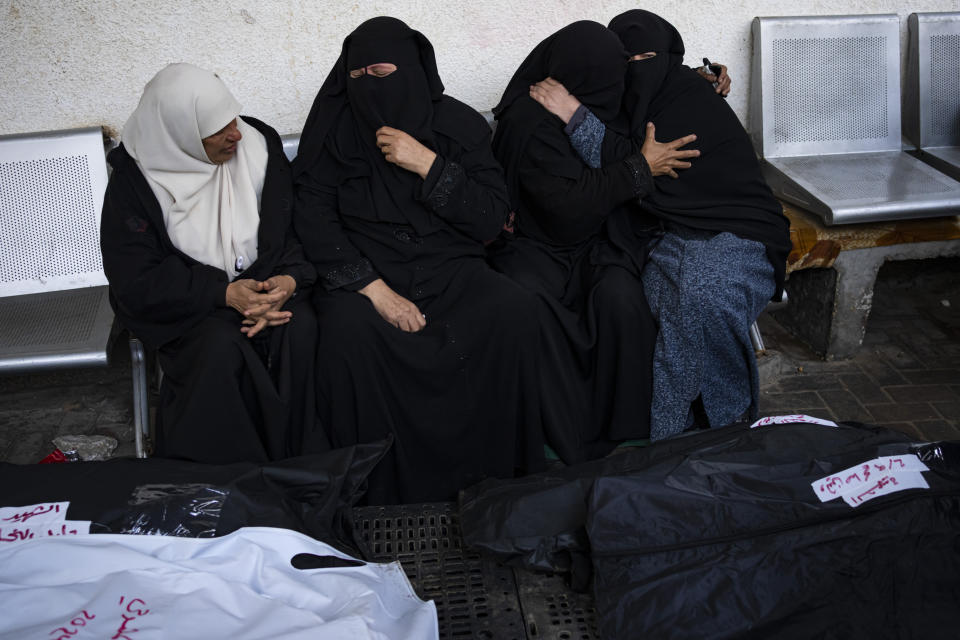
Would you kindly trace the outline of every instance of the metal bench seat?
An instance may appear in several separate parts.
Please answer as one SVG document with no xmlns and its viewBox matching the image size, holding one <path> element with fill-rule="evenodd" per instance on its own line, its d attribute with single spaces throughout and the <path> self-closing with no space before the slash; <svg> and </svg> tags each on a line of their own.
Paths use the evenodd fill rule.
<svg viewBox="0 0 960 640">
<path fill-rule="evenodd" d="M 0 298 L 0 363 L 0 374 L 107 365 L 106 347 L 112 327 L 113 313 L 109 303 L 108 287 L 97 287 Z"/>
<path fill-rule="evenodd" d="M 757 17 L 753 24 L 754 49 L 750 103 L 750 133 L 771 187 L 778 197 L 820 214 L 828 225 L 956 214 L 960 205 L 960 183 L 917 160 L 902 149 L 900 86 L 899 19 L 895 14 L 856 16 L 794 17 Z"/>
<path fill-rule="evenodd" d="M 827 225 L 955 215 L 960 209 L 960 183 L 903 151 L 888 151 L 832 155 L 768 158 L 763 170 L 766 179 L 777 195 L 822 216 Z"/>
<path fill-rule="evenodd" d="M 917 158 L 960 181 L 960 73 L 956 70 L 960 58 L 960 12 L 948 13 L 914 13 L 908 17 L 908 50 L 905 94 L 903 104 L 905 133 L 918 148 Z"/>
<path fill-rule="evenodd" d="M 107 177 L 101 128 L 94 127 L 64 131 L 0 136 L 0 373 L 11 374 L 33 371 L 107 364 L 107 345 L 113 319 L 108 297 L 99 244 L 99 223 Z"/>
</svg>

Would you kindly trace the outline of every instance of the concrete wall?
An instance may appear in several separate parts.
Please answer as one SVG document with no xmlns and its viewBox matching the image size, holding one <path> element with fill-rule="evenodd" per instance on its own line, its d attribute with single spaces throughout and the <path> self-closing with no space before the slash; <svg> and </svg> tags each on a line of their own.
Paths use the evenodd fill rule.
<svg viewBox="0 0 960 640">
<path fill-rule="evenodd" d="M 117 134 L 138 100 L 144 84 L 167 62 L 188 61 L 218 72 L 244 107 L 244 112 L 269 122 L 282 133 L 299 132 L 318 87 L 338 56 L 343 38 L 363 20 L 378 15 L 394 15 L 424 33 L 434 45 L 447 92 L 482 111 L 493 107 L 517 65 L 541 39 L 573 20 L 592 19 L 604 23 L 624 9 L 642 7 L 653 9 L 675 24 L 685 38 L 688 62 L 695 63 L 705 55 L 729 65 L 734 82 L 730 103 L 746 122 L 751 20 L 754 16 L 895 13 L 900 14 L 903 51 L 906 43 L 906 16 L 915 11 L 957 11 L 957 0 L 807 0 L 685 0 L 643 5 L 625 0 L 574 1 L 570 0 L 397 0 L 393 1 L 327 0 L 85 0 L 0 0 L 0 134 L 100 125 Z"/>
</svg>

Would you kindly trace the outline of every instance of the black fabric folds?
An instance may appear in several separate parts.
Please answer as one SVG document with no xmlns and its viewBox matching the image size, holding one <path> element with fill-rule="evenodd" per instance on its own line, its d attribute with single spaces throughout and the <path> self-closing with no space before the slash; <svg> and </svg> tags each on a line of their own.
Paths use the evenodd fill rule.
<svg viewBox="0 0 960 640">
<path fill-rule="evenodd" d="M 668 441 L 586 465 L 508 482 L 487 482 L 461 494 L 461 525 L 469 546 L 532 568 L 567 569 L 570 555 L 589 553 L 594 570 L 593 583 L 602 638 L 692 637 L 701 638 L 908 638 L 949 637 L 960 621 L 957 545 L 960 541 L 960 443 L 914 441 L 899 431 L 845 422 L 836 427 L 791 422 L 751 428 L 741 424 Z M 840 498 L 821 503 L 811 484 L 819 479 L 881 457 L 914 454 L 930 469 L 922 474 L 930 489 L 909 489 L 880 496 L 852 508 Z"/>
<path fill-rule="evenodd" d="M 0 464 L 0 506 L 22 506 L 47 502 L 69 501 L 67 519 L 91 522 L 91 533 L 145 533 L 194 537 L 222 536 L 249 525 L 288 528 L 349 550 L 354 546 L 350 510 L 365 490 L 367 476 L 390 447 L 388 440 L 265 464 L 239 463 L 219 466 L 156 458 L 142 460 L 118 459 L 101 462 L 37 465 Z M 216 514 L 209 509 L 198 509 L 198 497 L 205 498 L 221 496 Z"/>
<path fill-rule="evenodd" d="M 542 412 L 547 441 L 568 465 L 607 454 L 620 440 L 649 437 L 649 425 L 653 343 L 657 329 L 645 299 L 640 277 L 648 240 L 635 200 L 654 186 L 643 156 L 626 154 L 602 168 L 589 168 L 572 148 L 563 123 L 528 96 L 529 86 L 549 76 L 561 81 L 579 98 L 603 117 L 615 118 L 620 109 L 626 55 L 616 35 L 597 23 L 582 21 L 567 26 L 538 44 L 517 70 L 495 111 L 498 121 L 493 150 L 504 167 L 516 217 L 516 234 L 488 248 L 490 264 L 539 296 Z"/>
<path fill-rule="evenodd" d="M 486 265 L 484 244 L 498 235 L 509 212 L 504 176 L 489 147 L 490 127 L 479 113 L 443 93 L 431 45 L 423 36 L 392 17 L 368 20 L 347 37 L 339 60 L 316 98 L 295 165 L 297 191 L 294 221 L 308 258 L 315 264 L 325 285 L 313 298 L 318 313 L 317 396 L 323 423 L 334 447 L 373 441 L 392 433 L 397 444 L 372 475 L 368 497 L 372 504 L 450 500 L 459 489 L 485 477 L 511 477 L 518 471 L 543 468 L 543 447 L 537 387 L 538 327 L 533 297 Z M 404 131 L 435 152 L 436 158 L 425 177 L 388 163 L 375 144 L 375 129 L 383 124 Z M 378 279 L 415 306 L 427 324 L 420 331 L 406 332 L 386 320 L 361 290 Z M 395 72 L 381 77 L 348 73 L 378 63 L 396 64 Z"/>
<path fill-rule="evenodd" d="M 435 231 L 441 223 L 416 201 L 421 181 L 417 175 L 386 161 L 376 143 L 376 131 L 384 125 L 404 131 L 435 152 L 439 151 L 435 130 L 468 146 L 479 144 L 482 139 L 472 128 L 460 126 L 461 111 L 449 104 L 453 100 L 444 96 L 432 46 L 423 35 L 393 17 L 377 17 L 363 23 L 345 39 L 341 54 L 317 95 L 305 125 L 293 168 L 295 180 L 313 187 L 341 184 L 355 178 L 365 179 L 366 190 L 344 190 L 342 207 L 354 216 L 374 221 L 410 225 L 421 235 Z M 397 70 L 384 78 L 364 73 L 360 78 L 350 78 L 350 72 L 379 63 L 396 64 Z"/>
<path fill-rule="evenodd" d="M 528 150 L 528 143 L 540 123 L 545 120 L 561 122 L 529 97 L 529 86 L 548 77 L 556 79 L 602 120 L 609 121 L 618 115 L 623 92 L 627 56 L 615 34 L 596 22 L 578 20 L 541 41 L 521 64 L 510 81 L 493 113 L 499 124 L 494 140 L 494 150 L 505 170 L 512 203 L 516 208 L 519 198 L 519 163 Z M 560 175 L 574 178 L 579 177 L 582 166 L 570 153 L 554 153 L 555 149 L 546 149 L 540 152 L 534 150 L 541 165 Z"/>
<path fill-rule="evenodd" d="M 677 180 L 664 175 L 655 178 L 656 189 L 641 201 L 642 209 L 666 222 L 711 231 L 733 233 L 741 237 L 763 243 L 775 272 L 776 288 L 774 299 L 780 299 L 785 273 L 786 259 L 792 246 L 789 236 L 789 222 L 763 178 L 749 137 L 728 103 L 692 69 L 682 65 L 684 49 L 681 37 L 674 27 L 655 14 L 641 10 L 633 10 L 617 16 L 609 26 L 621 39 L 630 54 L 656 52 L 656 57 L 629 62 L 624 106 L 634 141 L 642 141 L 647 121 L 655 123 L 657 140 L 669 141 L 695 132 L 697 140 L 686 148 L 699 149 L 702 155 L 692 160 L 691 167 L 680 172 Z"/>
<path fill-rule="evenodd" d="M 226 305 L 225 294 L 230 279 L 222 269 L 203 264 L 176 248 L 168 235 L 158 200 L 135 162 L 122 144 L 108 155 L 113 170 L 104 198 L 100 238 L 105 272 L 110 284 L 111 302 L 120 322 L 150 348 L 156 348 L 164 373 L 157 416 L 157 455 L 218 464 L 243 461 L 258 462 L 329 450 L 328 440 L 316 420 L 313 361 L 317 338 L 315 315 L 310 305 L 310 289 L 317 276 L 294 235 L 292 221 L 293 187 L 290 170 L 278 132 L 259 120 L 241 116 L 264 136 L 269 154 L 261 197 L 256 260 L 237 277 L 261 281 L 278 274 L 289 274 L 297 281 L 297 292 L 283 307 L 294 315 L 286 325 L 266 328 L 251 340 L 240 331 L 244 316 Z"/>
<path fill-rule="evenodd" d="M 110 283 L 111 302 L 121 322 L 151 348 L 157 348 L 183 335 L 216 310 L 225 307 L 225 291 L 230 279 L 223 270 L 197 261 L 174 246 L 166 230 L 160 205 L 132 157 L 121 144 L 108 155 L 112 173 L 105 195 L 100 231 L 105 273 Z M 298 290 L 307 290 L 316 279 L 316 271 L 304 258 L 302 250 L 292 231 L 292 184 L 289 165 L 279 136 L 273 128 L 251 116 L 240 116 L 266 138 L 268 153 L 267 168 L 261 196 L 260 225 L 258 229 L 258 258 L 239 277 L 264 280 L 274 275 L 289 274 L 296 278 Z"/>
</svg>

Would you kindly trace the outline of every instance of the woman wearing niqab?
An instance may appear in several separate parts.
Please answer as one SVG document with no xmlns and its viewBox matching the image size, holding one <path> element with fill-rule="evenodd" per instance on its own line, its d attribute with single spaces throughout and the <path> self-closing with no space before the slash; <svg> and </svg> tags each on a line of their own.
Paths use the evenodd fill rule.
<svg viewBox="0 0 960 640">
<path fill-rule="evenodd" d="M 695 71 L 683 65 L 684 45 L 679 32 L 666 20 L 648 11 L 630 10 L 614 18 L 610 24 L 631 57 L 626 76 L 623 121 L 629 123 L 630 136 L 604 126 L 592 127 L 588 123 L 604 120 L 586 113 L 587 129 L 600 132 L 591 136 L 571 135 L 571 143 L 585 160 L 596 156 L 600 149 L 631 149 L 643 134 L 647 121 L 655 124 L 657 133 L 667 138 L 695 130 L 700 156 L 675 179 L 659 176 L 639 205 L 644 214 L 658 221 L 659 230 L 643 274 L 644 291 L 658 324 L 653 370 L 654 386 L 651 425 L 653 440 L 675 435 L 695 425 L 716 427 L 756 417 L 759 385 L 755 356 L 748 329 L 770 299 L 779 299 L 783 284 L 786 258 L 790 250 L 789 223 L 762 176 L 750 140 L 732 109 Z"/>
<path fill-rule="evenodd" d="M 306 124 L 294 168 L 297 191 L 295 226 L 323 284 L 314 296 L 319 318 L 318 393 L 324 423 L 336 447 L 393 436 L 393 449 L 370 476 L 367 500 L 372 504 L 453 499 L 458 489 L 487 477 L 511 477 L 518 470 L 536 470 L 544 461 L 536 384 L 538 332 L 532 296 L 485 264 L 484 243 L 497 235 L 509 210 L 503 176 L 489 148 L 490 129 L 480 114 L 445 94 L 428 39 L 395 18 L 381 17 L 366 21 L 345 39 L 341 55 L 319 91 Z"/>
<path fill-rule="evenodd" d="M 157 353 L 163 372 L 157 420 L 157 455 L 211 463 L 272 460 L 329 448 L 316 420 L 312 373 L 317 323 L 307 293 L 316 276 L 293 236 L 291 220 L 292 184 L 289 167 L 277 132 L 257 119 L 239 115 L 240 106 L 218 76 L 191 64 L 169 64 L 146 85 L 139 104 L 124 127 L 121 144 L 108 156 L 112 167 L 101 220 L 101 247 L 113 305 L 121 323 Z"/>
<path fill-rule="evenodd" d="M 644 148 L 604 151 L 603 167 L 589 167 L 573 150 L 563 123 L 529 96 L 531 85 L 549 76 L 561 82 L 603 121 L 614 122 L 620 111 L 627 57 L 618 37 L 600 24 L 584 20 L 567 26 L 541 42 L 520 65 L 494 111 L 498 124 L 493 150 L 505 169 L 516 220 L 515 236 L 490 248 L 491 264 L 538 295 L 541 304 L 542 362 L 541 388 L 542 410 L 547 441 L 565 463 L 573 463 L 607 454 L 620 441 L 649 438 L 652 358 L 656 327 L 644 296 L 640 277 L 646 245 L 645 225 L 635 202 L 652 188 L 651 168 L 660 173 L 685 154 L 674 151 L 683 141 L 661 146 L 652 140 Z"/>
</svg>

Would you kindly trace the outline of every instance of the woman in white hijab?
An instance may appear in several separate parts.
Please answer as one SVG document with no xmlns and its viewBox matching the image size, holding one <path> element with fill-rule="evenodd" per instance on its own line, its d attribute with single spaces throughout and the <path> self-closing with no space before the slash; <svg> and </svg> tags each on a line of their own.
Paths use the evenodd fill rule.
<svg viewBox="0 0 960 640">
<path fill-rule="evenodd" d="M 112 169 L 101 221 L 101 249 L 114 307 L 121 323 L 157 351 L 164 374 L 157 417 L 158 455 L 215 463 L 276 459 L 327 449 L 326 439 L 316 422 L 313 382 L 316 320 L 304 290 L 315 281 L 315 270 L 304 258 L 290 226 L 292 189 L 289 167 L 277 131 L 255 119 L 240 115 L 240 106 L 217 75 L 188 64 L 169 64 L 146 85 L 139 104 L 124 127 L 121 145 L 108 156 Z"/>
</svg>

